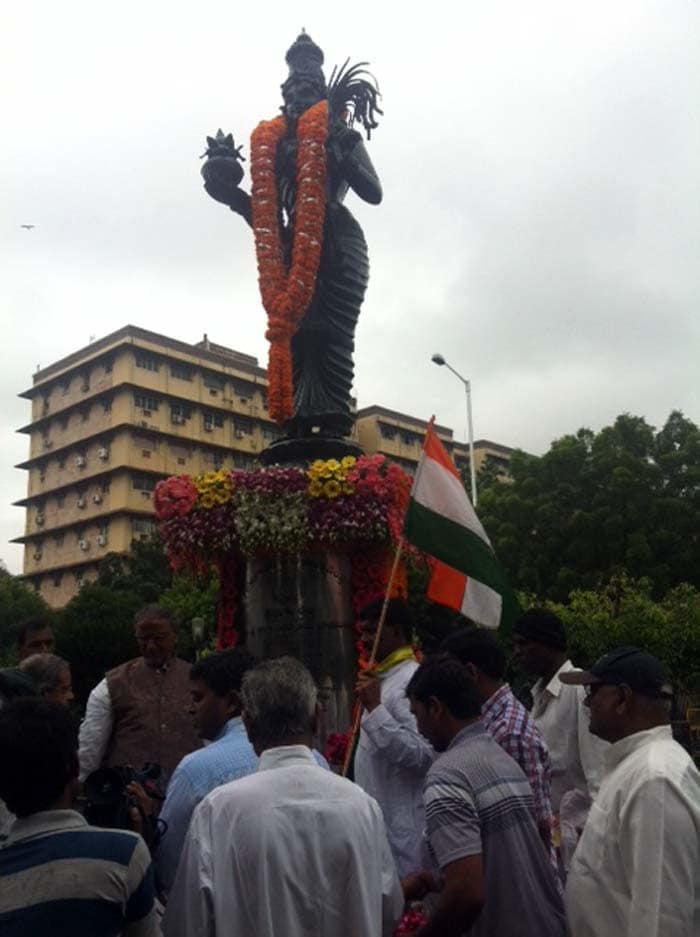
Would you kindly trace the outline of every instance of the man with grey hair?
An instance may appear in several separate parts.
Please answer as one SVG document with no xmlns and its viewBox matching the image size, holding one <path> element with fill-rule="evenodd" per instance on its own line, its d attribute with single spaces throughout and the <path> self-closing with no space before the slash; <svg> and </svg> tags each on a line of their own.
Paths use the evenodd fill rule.
<svg viewBox="0 0 700 937">
<path fill-rule="evenodd" d="M 134 621 L 135 638 L 142 655 L 110 670 L 90 694 L 80 732 L 79 745 L 80 777 L 81 783 L 93 771 L 102 766 L 114 767 L 129 764 L 139 771 L 147 761 L 161 765 L 160 783 L 164 790 L 174 769 L 185 755 L 201 746 L 188 714 L 190 701 L 190 663 L 176 657 L 177 624 L 172 612 L 163 606 L 149 605 L 137 612 Z"/>
<path fill-rule="evenodd" d="M 300 937 L 314 934 L 338 937 L 389 937 L 403 910 L 403 897 L 378 804 L 353 783 L 318 766 L 310 751 L 318 720 L 317 689 L 309 672 L 296 660 L 286 657 L 266 662 L 247 672 L 242 685 L 243 720 L 252 744 L 260 759 L 256 773 L 217 788 L 195 809 L 164 920 L 165 937 L 188 937 L 195 934 L 231 933 L 241 937 Z"/>
<path fill-rule="evenodd" d="M 559 675 L 563 683 L 586 686 L 591 732 L 612 744 L 605 756 L 606 771 L 572 860 L 566 890 L 566 906 L 572 937 L 599 937 L 603 935 L 644 935 L 648 937 L 689 937 L 700 933 L 700 774 L 686 751 L 672 737 L 670 722 L 671 688 L 656 657 L 633 647 L 621 647 L 603 656 L 586 672 L 572 671 Z"/>
</svg>

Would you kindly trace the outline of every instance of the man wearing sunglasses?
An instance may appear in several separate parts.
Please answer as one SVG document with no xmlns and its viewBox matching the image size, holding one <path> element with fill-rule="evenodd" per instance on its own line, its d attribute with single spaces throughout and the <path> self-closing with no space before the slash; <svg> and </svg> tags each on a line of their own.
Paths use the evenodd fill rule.
<svg viewBox="0 0 700 937">
<path fill-rule="evenodd" d="M 560 674 L 562 683 L 587 687 L 586 705 L 590 708 L 590 732 L 613 744 L 606 753 L 603 779 L 572 861 L 566 888 L 566 905 L 572 937 L 599 937 L 610 934 L 651 937 L 689 937 L 700 933 L 700 774 L 685 750 L 672 737 L 670 721 L 672 691 L 658 659 L 634 647 L 621 647 L 601 657 L 589 671 Z"/>
</svg>

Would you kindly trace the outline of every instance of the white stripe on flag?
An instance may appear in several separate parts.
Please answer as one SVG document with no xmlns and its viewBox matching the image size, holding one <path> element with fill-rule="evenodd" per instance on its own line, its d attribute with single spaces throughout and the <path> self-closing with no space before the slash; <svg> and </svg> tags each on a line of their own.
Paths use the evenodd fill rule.
<svg viewBox="0 0 700 937">
<path fill-rule="evenodd" d="M 424 454 L 422 464 L 416 476 L 411 498 L 426 508 L 458 524 L 471 530 L 490 546 L 490 542 L 479 520 L 460 480 L 433 459 Z"/>
<path fill-rule="evenodd" d="M 502 603 L 501 595 L 486 585 L 471 577 L 467 579 L 465 592 L 462 603 L 461 610 L 462 614 L 474 622 L 487 628 L 494 629 L 498 628 L 501 619 Z"/>
</svg>

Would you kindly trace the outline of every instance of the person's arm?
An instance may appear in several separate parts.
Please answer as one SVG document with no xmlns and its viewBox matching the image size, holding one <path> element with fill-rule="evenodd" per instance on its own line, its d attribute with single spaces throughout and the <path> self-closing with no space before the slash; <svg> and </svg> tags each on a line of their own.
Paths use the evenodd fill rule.
<svg viewBox="0 0 700 937">
<path fill-rule="evenodd" d="M 536 820 L 541 839 L 548 849 L 551 847 L 552 837 L 551 778 L 551 763 L 546 744 L 533 724 L 533 733 L 509 732 L 499 743 L 504 749 L 520 765 L 530 784 L 533 795 Z"/>
<path fill-rule="evenodd" d="M 411 712 L 408 699 L 402 692 L 390 701 L 391 710 L 381 700 L 381 687 L 379 679 L 369 674 L 363 674 L 358 678 L 357 685 L 358 695 L 368 713 L 362 721 L 362 729 L 375 747 L 382 752 L 382 756 L 395 765 L 424 774 L 431 765 L 434 758 L 434 751 L 427 741 L 418 733 L 415 720 Z"/>
<path fill-rule="evenodd" d="M 459 937 L 469 931 L 481 912 L 485 899 L 485 894 L 482 855 L 474 855 L 455 860 L 441 869 L 444 881 L 435 909 L 426 925 L 417 931 L 416 937 Z"/>
<path fill-rule="evenodd" d="M 662 776 L 645 780 L 624 804 L 621 811 L 619 844 L 623 870 L 631 900 L 626 916 L 625 937 L 695 937 L 694 918 L 699 898 L 696 891 L 698 865 L 700 861 L 699 831 L 697 821 L 680 791 Z M 699 785 L 695 783 L 694 797 L 700 794 Z"/>
<path fill-rule="evenodd" d="M 213 902 L 213 893 L 210 845 L 211 839 L 209 806 L 206 799 L 195 810 L 164 916 L 163 929 L 165 937 L 215 937 L 216 931 Z"/>
<path fill-rule="evenodd" d="M 189 779 L 186 767 L 181 762 L 173 774 L 168 785 L 165 802 L 160 813 L 160 820 L 164 822 L 165 832 L 156 852 L 155 859 L 158 887 L 167 895 L 172 888 L 192 815 L 201 798 L 194 789 Z"/>
<path fill-rule="evenodd" d="M 161 933 L 156 910 L 153 872 L 149 852 L 143 840 L 139 838 L 130 862 L 127 874 L 127 897 L 124 914 L 125 921 L 121 934 L 125 937 L 160 937 Z"/>
<path fill-rule="evenodd" d="M 80 727 L 79 738 L 79 753 L 80 773 L 79 778 L 82 783 L 88 775 L 101 766 L 112 733 L 114 720 L 110 695 L 106 679 L 103 679 L 92 691 L 89 696 L 84 717 Z"/>
</svg>

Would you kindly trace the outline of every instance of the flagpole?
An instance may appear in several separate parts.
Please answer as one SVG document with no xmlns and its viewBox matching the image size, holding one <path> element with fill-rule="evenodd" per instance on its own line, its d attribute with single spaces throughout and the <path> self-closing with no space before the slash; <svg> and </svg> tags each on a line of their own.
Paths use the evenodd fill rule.
<svg viewBox="0 0 700 937">
<path fill-rule="evenodd" d="M 398 540 L 393 563 L 387 584 L 384 599 L 373 642 L 371 653 L 366 670 L 371 669 L 376 662 L 376 656 L 387 613 L 391 592 L 396 575 L 403 548 L 403 535 Z M 357 699 L 355 706 L 353 723 L 347 746 L 342 769 L 342 776 L 346 777 L 348 772 L 357 737 L 359 733 L 363 707 Z"/>
</svg>

